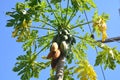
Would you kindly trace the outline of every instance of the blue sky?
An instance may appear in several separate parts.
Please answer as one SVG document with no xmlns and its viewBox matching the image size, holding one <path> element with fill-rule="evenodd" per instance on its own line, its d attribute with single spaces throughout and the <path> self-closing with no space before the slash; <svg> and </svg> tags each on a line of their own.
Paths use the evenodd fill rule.
<svg viewBox="0 0 120 80">
<path fill-rule="evenodd" d="M 10 11 L 15 5 L 18 1 L 20 2 L 24 0 L 9 0 L 11 1 L 5 0 L 1 0 L 0 5 L 0 46 L 1 44 L 0 49 L 1 53 L 0 60 L 0 65 L 1 63 L 0 70 L 1 73 L 0 78 L 2 80 L 20 80 L 20 77 L 17 76 L 17 73 L 14 73 L 12 70 L 13 67 L 16 61 L 16 57 L 19 55 L 24 54 L 21 43 L 17 43 L 15 39 L 11 37 L 11 33 L 13 29 L 12 28 L 8 28 L 4 25 L 6 25 L 6 21 L 11 17 L 9 17 L 5 15 L 6 11 Z M 118 9 L 120 8 L 120 0 L 95 0 L 95 2 L 97 5 L 99 12 L 100 13 L 104 12 L 110 14 L 110 19 L 107 24 L 108 28 L 107 33 L 108 33 L 108 37 L 113 37 L 120 36 L 120 29 L 118 28 L 120 25 L 120 18 Z M 118 65 L 114 71 L 112 70 L 107 70 L 103 72 L 105 72 L 106 80 L 119 80 L 120 69 L 120 65 Z M 36 80 L 46 80 L 46 79 L 49 75 L 48 71 L 49 69 L 42 71 L 41 74 L 40 79 L 33 79 Z M 96 55 L 95 51 L 91 50 L 90 49 L 90 53 L 88 59 L 89 59 L 91 64 L 93 65 L 94 63 L 95 55 Z M 101 72 L 100 67 L 94 67 L 98 75 L 98 80 L 103 80 L 103 78 Z M 115 42 L 113 43 L 109 43 L 108 45 L 112 47 L 114 46 L 118 46 L 118 50 L 120 51 L 120 43 Z M 88 13 L 87 14 L 88 16 L 92 16 L 92 14 Z"/>
</svg>

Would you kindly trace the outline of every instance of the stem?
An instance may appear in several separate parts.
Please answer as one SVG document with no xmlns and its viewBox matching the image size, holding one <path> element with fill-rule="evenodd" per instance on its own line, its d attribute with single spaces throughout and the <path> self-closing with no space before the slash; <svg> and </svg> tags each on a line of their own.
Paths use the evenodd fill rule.
<svg viewBox="0 0 120 80">
<path fill-rule="evenodd" d="M 55 80 L 63 80 L 64 74 L 64 66 L 65 60 L 65 56 L 60 56 L 60 58 L 57 64 L 56 71 L 56 73 Z"/>
<path fill-rule="evenodd" d="M 87 22 L 86 22 L 82 24 L 79 24 L 71 28 L 72 29 L 76 28 L 80 26 L 85 25 L 93 22 L 91 21 Z"/>
<path fill-rule="evenodd" d="M 61 12 L 60 15 L 61 13 L 61 18 L 63 18 L 62 11 L 62 6 L 60 2 L 60 8 Z"/>
<path fill-rule="evenodd" d="M 54 26 L 42 20 L 39 20 L 42 22 L 52 27 L 56 30 L 58 29 L 54 28 L 57 26 Z"/>
<path fill-rule="evenodd" d="M 50 33 L 52 34 L 48 34 L 44 36 L 38 37 L 40 38 L 44 37 L 51 36 L 54 34 L 57 34 L 55 33 Z"/>
<path fill-rule="evenodd" d="M 69 0 L 67 2 L 67 8 L 65 18 L 65 24 L 67 20 L 68 8 L 69 4 Z"/>
<path fill-rule="evenodd" d="M 47 47 L 53 42 L 51 42 L 49 43 L 40 50 L 37 54 L 38 55 Z M 49 36 L 54 34 L 56 33 L 52 33 L 41 37 L 40 38 Z"/>
<path fill-rule="evenodd" d="M 36 28 L 40 29 L 49 30 L 56 31 L 56 30 L 48 28 L 36 27 L 32 26 L 31 28 Z"/>
<path fill-rule="evenodd" d="M 97 44 L 98 41 L 93 41 L 85 39 L 83 37 L 75 36 L 73 37 L 75 37 L 82 40 L 83 39 L 86 41 L 89 41 L 90 43 Z"/>
<path fill-rule="evenodd" d="M 38 55 L 47 47 L 52 43 L 49 43 L 41 49 L 37 54 Z"/>
<path fill-rule="evenodd" d="M 36 52 L 37 48 L 36 41 L 33 43 L 34 47 L 34 52 Z"/>
<path fill-rule="evenodd" d="M 66 27 L 68 25 L 73 18 L 74 16 L 72 15 L 74 15 L 78 12 L 74 12 L 76 11 L 74 10 L 71 15 L 67 23 L 66 22 Z"/>
<path fill-rule="evenodd" d="M 47 1 L 47 2 L 53 13 L 59 25 L 59 21 L 54 11 L 53 10 L 51 5 L 50 4 L 48 0 Z"/>
<path fill-rule="evenodd" d="M 40 20 L 42 22 L 48 25 L 57 30 L 55 27 L 57 26 L 54 26 L 49 23 L 48 24 L 48 20 L 50 23 L 51 19 L 50 19 L 43 14 L 42 15 L 42 16 L 47 18 L 47 22 L 46 21 L 45 23 L 46 19 Z"/>
</svg>

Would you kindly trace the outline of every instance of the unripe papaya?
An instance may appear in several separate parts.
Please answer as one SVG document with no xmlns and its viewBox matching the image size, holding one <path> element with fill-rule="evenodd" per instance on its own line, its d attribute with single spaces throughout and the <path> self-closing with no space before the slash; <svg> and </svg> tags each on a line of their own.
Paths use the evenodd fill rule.
<svg viewBox="0 0 120 80">
<path fill-rule="evenodd" d="M 60 45 L 60 48 L 62 52 L 66 52 L 68 49 L 68 43 L 67 45 L 66 41 L 62 41 Z"/>
</svg>

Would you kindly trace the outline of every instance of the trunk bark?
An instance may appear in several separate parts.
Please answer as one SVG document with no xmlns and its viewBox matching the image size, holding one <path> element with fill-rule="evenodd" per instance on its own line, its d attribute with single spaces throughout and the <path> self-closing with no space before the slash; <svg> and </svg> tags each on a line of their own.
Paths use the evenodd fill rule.
<svg viewBox="0 0 120 80">
<path fill-rule="evenodd" d="M 63 80 L 64 74 L 64 66 L 65 60 L 65 56 L 61 55 L 57 64 L 56 69 L 56 73 L 55 80 Z"/>
</svg>

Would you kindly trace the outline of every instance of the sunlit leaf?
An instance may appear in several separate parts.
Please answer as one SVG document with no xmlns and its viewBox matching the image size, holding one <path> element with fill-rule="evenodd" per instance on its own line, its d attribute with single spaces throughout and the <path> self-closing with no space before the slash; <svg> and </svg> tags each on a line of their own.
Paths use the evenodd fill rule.
<svg viewBox="0 0 120 80">
<path fill-rule="evenodd" d="M 99 35 L 101 31 L 102 35 L 102 41 L 104 42 L 107 37 L 107 32 L 106 34 L 107 27 L 106 22 L 109 18 L 109 15 L 108 15 L 104 13 L 103 14 L 99 16 L 97 11 L 95 11 L 93 18 L 93 27 Z"/>
<path fill-rule="evenodd" d="M 78 67 L 74 69 L 76 70 L 73 72 L 78 73 L 78 76 L 77 77 L 81 79 L 79 80 L 97 80 L 96 72 L 94 71 L 93 67 L 89 64 L 87 60 L 83 60 L 78 63 Z"/>
<path fill-rule="evenodd" d="M 83 11 L 84 10 L 90 10 L 92 8 L 96 8 L 96 6 L 94 2 L 92 1 L 94 0 L 84 0 L 86 1 L 82 0 L 71 0 L 73 7 L 77 10 Z"/>
<path fill-rule="evenodd" d="M 35 61 L 37 57 L 37 54 L 35 53 L 31 53 L 31 55 L 27 54 L 26 55 L 22 55 L 18 56 L 17 61 L 19 62 L 16 62 L 16 64 L 14 68 L 13 69 L 14 72 L 18 72 L 18 75 L 21 75 L 21 80 L 30 80 L 31 77 L 39 78 L 39 74 L 42 69 L 44 69 L 50 65 L 50 62 L 42 63 L 44 62 L 37 62 Z"/>
<path fill-rule="evenodd" d="M 111 48 L 107 46 L 105 46 L 101 48 L 105 48 L 101 51 L 100 51 L 96 58 L 95 65 L 96 66 L 104 64 L 104 69 L 110 68 L 110 69 L 114 70 L 116 67 L 116 63 L 118 60 L 117 56 L 118 57 L 120 55 L 118 51 L 117 52 L 115 48 Z M 119 64 L 119 63 L 118 62 L 118 64 Z"/>
</svg>

